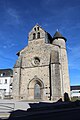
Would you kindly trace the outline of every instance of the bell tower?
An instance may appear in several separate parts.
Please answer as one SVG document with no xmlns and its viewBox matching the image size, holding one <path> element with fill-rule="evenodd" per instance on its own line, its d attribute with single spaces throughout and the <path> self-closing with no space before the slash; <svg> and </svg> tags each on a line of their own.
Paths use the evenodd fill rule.
<svg viewBox="0 0 80 120">
<path fill-rule="evenodd" d="M 45 32 L 38 24 L 36 25 L 35 25 L 29 33 L 28 38 L 29 43 L 30 41 L 34 41 L 45 38 Z"/>
<path fill-rule="evenodd" d="M 28 41 L 29 43 L 38 41 L 39 42 L 46 43 L 50 43 L 52 39 L 51 35 L 47 32 L 40 26 L 37 24 L 36 24 L 29 33 L 28 36 Z"/>
</svg>

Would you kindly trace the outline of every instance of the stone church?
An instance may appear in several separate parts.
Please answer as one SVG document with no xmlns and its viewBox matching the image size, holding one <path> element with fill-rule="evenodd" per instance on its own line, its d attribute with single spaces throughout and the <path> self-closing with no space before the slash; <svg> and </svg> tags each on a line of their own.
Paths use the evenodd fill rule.
<svg viewBox="0 0 80 120">
<path fill-rule="evenodd" d="M 23 49 L 17 53 L 18 57 L 18 61 L 17 59 L 15 66 L 14 64 L 13 81 L 13 98 L 17 100 L 40 100 L 45 101 L 52 100 L 59 100 L 60 98 L 64 99 L 64 95 L 65 91 L 70 97 L 70 85 L 68 69 L 68 64 L 66 48 L 66 39 L 67 38 L 63 37 L 57 30 L 53 37 L 40 26 L 38 24 L 36 25 L 35 25 L 29 33 L 28 36 L 28 46 L 27 46 Z"/>
</svg>

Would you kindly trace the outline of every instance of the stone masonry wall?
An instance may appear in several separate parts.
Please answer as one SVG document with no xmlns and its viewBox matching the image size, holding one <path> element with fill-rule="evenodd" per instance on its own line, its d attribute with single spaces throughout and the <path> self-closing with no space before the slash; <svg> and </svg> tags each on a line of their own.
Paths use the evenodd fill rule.
<svg viewBox="0 0 80 120">
<path fill-rule="evenodd" d="M 69 76 L 68 65 L 68 61 L 67 56 L 66 49 L 61 49 L 61 60 L 62 74 L 62 81 L 63 87 L 62 85 L 63 89 L 63 93 L 66 93 L 64 92 L 68 93 L 68 94 L 70 98 L 70 83 Z"/>
<path fill-rule="evenodd" d="M 35 78 L 35 76 L 41 80 L 43 82 L 44 86 L 44 88 L 43 92 L 44 90 L 43 94 L 44 98 L 43 99 L 49 100 L 50 94 L 50 90 L 49 75 L 49 66 L 43 66 L 45 67 L 41 67 L 27 68 L 21 69 L 21 76 L 22 74 L 21 79 L 21 83 L 20 92 L 20 96 L 21 96 L 25 99 L 30 99 L 30 98 L 34 99 L 34 90 L 31 97 L 30 95 L 29 97 L 28 92 L 28 85 L 30 81 L 34 78 Z"/>
</svg>

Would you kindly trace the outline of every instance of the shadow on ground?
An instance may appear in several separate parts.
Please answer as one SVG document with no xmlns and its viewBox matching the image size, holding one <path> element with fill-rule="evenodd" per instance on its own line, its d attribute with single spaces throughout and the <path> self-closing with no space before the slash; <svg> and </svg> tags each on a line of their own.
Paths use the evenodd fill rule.
<svg viewBox="0 0 80 120">
<path fill-rule="evenodd" d="M 70 102 L 71 101 L 66 102 L 62 102 L 60 99 L 58 102 L 52 103 L 47 103 L 43 102 L 37 103 L 31 103 L 29 104 L 31 108 L 30 108 L 26 111 L 20 110 L 18 110 L 11 112 L 10 118 L 9 116 L 8 120 L 53 120 L 51 119 L 56 120 L 80 120 L 80 101 Z"/>
</svg>

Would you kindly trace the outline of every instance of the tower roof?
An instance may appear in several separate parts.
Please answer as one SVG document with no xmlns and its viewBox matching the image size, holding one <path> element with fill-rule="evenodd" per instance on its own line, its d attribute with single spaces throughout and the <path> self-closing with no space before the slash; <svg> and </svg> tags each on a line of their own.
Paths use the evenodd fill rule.
<svg viewBox="0 0 80 120">
<path fill-rule="evenodd" d="M 66 38 L 62 36 L 62 34 L 58 31 L 57 30 L 53 37 L 53 40 L 57 38 L 61 38 L 65 40 L 66 42 Z"/>
</svg>

